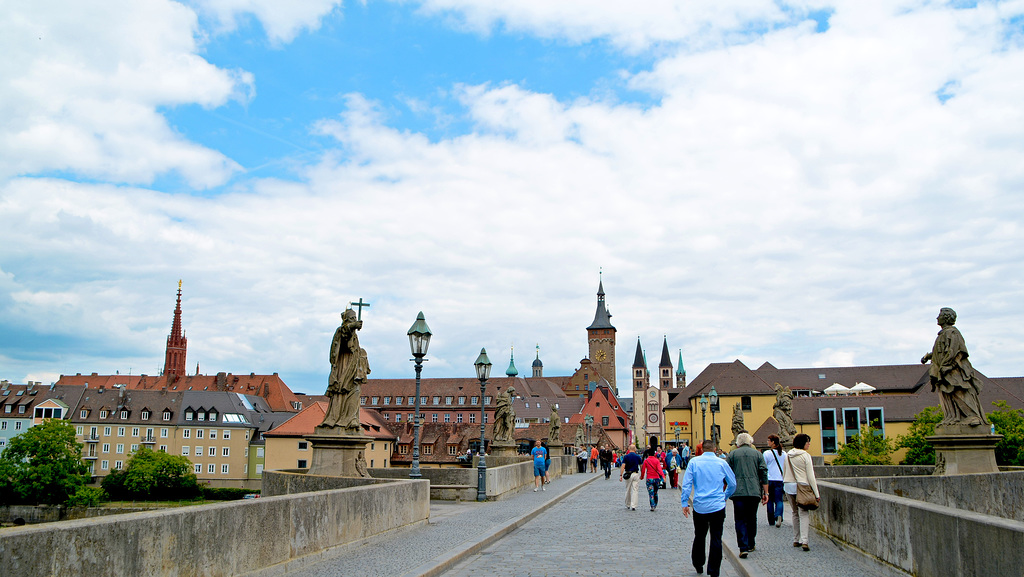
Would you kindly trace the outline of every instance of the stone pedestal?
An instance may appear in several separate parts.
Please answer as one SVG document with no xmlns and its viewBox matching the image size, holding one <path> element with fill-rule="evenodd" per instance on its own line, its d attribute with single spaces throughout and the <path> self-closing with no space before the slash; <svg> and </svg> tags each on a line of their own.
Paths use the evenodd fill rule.
<svg viewBox="0 0 1024 577">
<path fill-rule="evenodd" d="M 312 460 L 307 474 L 342 477 L 355 477 L 370 478 L 365 457 L 366 445 L 374 439 L 364 435 L 328 435 L 315 433 L 304 438 L 311 443 L 312 451 Z"/>
<path fill-rule="evenodd" d="M 560 456 L 564 455 L 564 444 L 560 442 L 555 443 L 548 443 L 547 448 L 549 457 Z"/>
<path fill-rule="evenodd" d="M 490 454 L 497 457 L 515 457 L 518 452 L 518 444 L 512 441 L 496 441 L 491 443 L 491 450 Z"/>
<path fill-rule="evenodd" d="M 976 426 L 958 425 L 938 425 L 936 429 L 936 435 L 927 437 L 936 450 L 936 465 L 933 475 L 949 475 L 998 472 L 994 449 L 1003 436 L 991 434 L 989 425 Z"/>
</svg>

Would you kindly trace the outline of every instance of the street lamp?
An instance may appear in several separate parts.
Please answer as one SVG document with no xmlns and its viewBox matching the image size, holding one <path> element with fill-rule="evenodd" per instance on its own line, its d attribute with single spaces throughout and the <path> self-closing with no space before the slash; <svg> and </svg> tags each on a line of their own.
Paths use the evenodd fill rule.
<svg viewBox="0 0 1024 577">
<path fill-rule="evenodd" d="M 702 437 L 701 442 L 707 439 L 706 424 L 706 411 L 708 403 L 707 397 L 702 392 L 699 402 L 701 407 L 702 417 Z"/>
<path fill-rule="evenodd" d="M 710 409 L 712 416 L 712 436 L 717 448 L 719 441 L 715 421 L 715 415 L 719 410 L 719 401 L 718 394 L 713 385 L 712 386 L 709 394 L 710 402 Z"/>
<path fill-rule="evenodd" d="M 410 478 L 421 478 L 419 463 L 420 437 L 420 424 L 421 420 L 420 409 L 420 392 L 422 364 L 424 360 L 432 334 L 421 311 L 418 315 L 416 320 L 408 332 L 411 350 L 414 359 L 416 380 L 415 388 L 414 417 L 414 434 L 413 457 Z"/>
<path fill-rule="evenodd" d="M 478 464 L 478 482 L 477 501 L 486 501 L 486 474 L 485 451 L 485 404 L 484 404 L 486 384 L 492 365 L 487 356 L 486 351 L 483 347 L 480 353 L 474 364 L 476 375 L 480 382 L 481 422 L 480 452 Z"/>
</svg>

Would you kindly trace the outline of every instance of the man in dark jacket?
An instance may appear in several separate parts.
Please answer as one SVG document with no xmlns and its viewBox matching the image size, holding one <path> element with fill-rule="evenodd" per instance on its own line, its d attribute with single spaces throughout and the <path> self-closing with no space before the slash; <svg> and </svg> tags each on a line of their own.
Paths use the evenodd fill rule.
<svg viewBox="0 0 1024 577">
<path fill-rule="evenodd" d="M 747 433 L 740 433 L 736 439 L 737 448 L 728 454 L 727 461 L 736 476 L 737 488 L 731 498 L 734 505 L 734 519 L 740 558 L 746 558 L 749 552 L 754 550 L 757 526 L 756 515 L 758 504 L 767 503 L 768 491 L 768 482 L 767 467 L 763 455 L 754 447 L 751 435 Z"/>
<path fill-rule="evenodd" d="M 611 474 L 612 452 L 606 445 L 603 445 L 599 451 L 599 456 L 601 467 L 605 474 L 605 480 L 609 479 Z"/>
</svg>

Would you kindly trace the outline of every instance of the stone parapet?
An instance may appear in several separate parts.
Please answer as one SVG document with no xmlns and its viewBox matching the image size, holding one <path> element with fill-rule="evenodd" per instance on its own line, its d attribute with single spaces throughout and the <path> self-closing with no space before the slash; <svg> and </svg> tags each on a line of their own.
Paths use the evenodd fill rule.
<svg viewBox="0 0 1024 577">
<path fill-rule="evenodd" d="M 821 507 L 810 515 L 812 524 L 821 531 L 918 577 L 973 577 L 985 575 L 1019 575 L 1024 563 L 1024 523 L 1017 521 L 888 494 L 829 481 L 820 481 Z M 917 478 L 903 477 L 892 480 L 901 481 Z M 944 483 L 950 477 L 933 478 Z M 971 475 L 964 477 L 978 478 L 984 475 Z"/>
<path fill-rule="evenodd" d="M 1024 471 L 1002 473 L 941 476 L 919 476 L 835 479 L 835 482 L 848 486 L 969 511 L 1024 522 L 1024 493 L 1020 489 L 1024 484 Z"/>
<path fill-rule="evenodd" d="M 177 575 L 236 575 L 260 570 L 393 529 L 425 522 L 429 515 L 429 483 L 404 479 L 348 488 L 153 511 L 0 530 L 0 559 L 4 559 L 4 574 L 26 577 L 69 575 L 84 577 L 115 575 L 150 576 Z"/>
</svg>

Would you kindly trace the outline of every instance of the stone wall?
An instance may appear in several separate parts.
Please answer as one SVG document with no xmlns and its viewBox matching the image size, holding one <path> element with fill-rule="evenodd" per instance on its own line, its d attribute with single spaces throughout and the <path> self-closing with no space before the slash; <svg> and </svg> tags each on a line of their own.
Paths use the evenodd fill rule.
<svg viewBox="0 0 1024 577">
<path fill-rule="evenodd" d="M 519 457 L 505 458 L 487 457 L 486 493 L 489 500 L 500 499 L 534 483 L 532 460 Z M 445 500 L 477 500 L 478 469 L 474 466 L 459 468 L 420 468 L 422 478 L 431 482 L 430 499 Z M 576 473 L 574 456 L 568 455 L 552 456 L 549 477 L 553 479 L 563 475 Z M 386 469 L 370 469 L 370 474 L 376 478 L 408 479 L 409 469 L 403 468 L 388 468 Z M 512 464 L 494 464 L 495 459 L 500 463 Z"/>
<path fill-rule="evenodd" d="M 854 477 L 887 477 L 894 476 L 931 475 L 934 469 L 932 465 L 923 466 L 907 465 L 828 465 L 826 466 L 815 466 L 814 470 L 817 479 L 824 479 Z"/>
<path fill-rule="evenodd" d="M 348 488 L 246 500 L 7 529 L 0 531 L 0 559 L 4 560 L 4 573 L 21 577 L 72 575 L 84 577 L 115 575 L 148 576 L 230 576 L 255 571 L 399 527 L 426 522 L 429 514 L 428 482 L 404 480 L 389 481 Z"/>
<path fill-rule="evenodd" d="M 1004 473 L 939 476 L 859 478 L 836 479 L 837 483 L 854 487 L 974 512 L 1024 522 L 1024 481 L 1024 472 L 1008 472 Z"/>
<path fill-rule="evenodd" d="M 1020 575 L 1024 562 L 1024 523 L 846 485 L 828 481 L 818 483 L 821 495 L 821 508 L 810 516 L 812 524 L 820 530 L 919 577 L 971 577 L 993 575 Z M 976 478 L 981 475 L 964 476 Z"/>
</svg>

